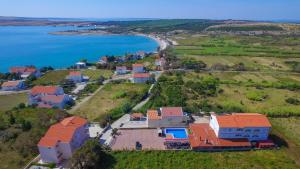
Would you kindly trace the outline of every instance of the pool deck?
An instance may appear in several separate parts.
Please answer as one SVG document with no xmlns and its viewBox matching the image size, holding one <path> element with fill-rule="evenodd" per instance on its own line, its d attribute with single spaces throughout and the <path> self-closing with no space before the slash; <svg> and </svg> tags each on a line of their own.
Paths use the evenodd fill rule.
<svg viewBox="0 0 300 169">
<path fill-rule="evenodd" d="M 164 143 L 165 139 L 161 137 L 158 137 L 157 129 L 123 129 L 118 131 L 119 135 L 117 136 L 113 142 L 112 147 L 111 145 L 112 150 L 135 150 L 136 142 L 140 142 L 141 145 L 142 143 L 142 149 L 145 150 L 165 150 L 165 148 Z"/>
</svg>

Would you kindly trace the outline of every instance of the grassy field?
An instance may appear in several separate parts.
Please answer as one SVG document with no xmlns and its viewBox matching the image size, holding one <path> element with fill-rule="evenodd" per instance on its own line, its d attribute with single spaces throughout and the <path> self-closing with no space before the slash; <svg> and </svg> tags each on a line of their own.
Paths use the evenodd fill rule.
<svg viewBox="0 0 300 169">
<path fill-rule="evenodd" d="M 90 81 L 94 81 L 98 79 L 101 75 L 102 76 L 107 79 L 114 74 L 113 73 L 113 72 L 109 70 L 103 70 L 105 69 L 100 70 L 96 69 L 98 70 L 93 70 L 85 69 L 87 70 L 83 70 L 82 72 L 84 76 L 88 76 L 90 79 Z"/>
<path fill-rule="evenodd" d="M 149 86 L 148 85 L 140 84 L 133 84 L 128 83 L 124 84 L 109 84 L 105 85 L 105 87 L 95 95 L 87 102 L 80 107 L 75 113 L 87 118 L 90 120 L 94 120 L 102 116 L 107 114 L 113 109 L 118 107 L 127 102 L 129 102 L 135 99 L 131 96 L 136 96 L 143 95 L 146 90 L 147 92 L 147 90 Z"/>
<path fill-rule="evenodd" d="M 177 40 L 180 45 L 176 46 L 176 53 L 180 56 L 188 55 L 203 56 L 240 56 L 263 57 L 281 57 L 286 58 L 295 57 L 299 57 L 300 42 L 299 38 L 292 36 L 270 36 L 266 35 L 262 36 L 250 36 L 222 35 L 210 35 L 206 36 L 188 35 L 183 35 Z"/>
<path fill-rule="evenodd" d="M 21 93 L 19 94 L 6 95 L 4 96 L 5 95 L 0 95 L 0 112 L 3 112 L 11 109 L 21 103 L 25 103 L 26 105 L 27 101 L 27 93 Z"/>
<path fill-rule="evenodd" d="M 285 150 L 268 150 L 266 151 L 235 152 L 200 153 L 196 152 L 182 151 L 167 151 L 159 152 L 161 151 L 137 152 L 115 152 L 112 154 L 115 160 L 115 166 L 112 168 L 119 169 L 138 169 L 142 168 L 147 169 L 157 168 L 168 169 L 206 169 L 211 168 L 234 169 L 236 168 L 247 169 L 253 168 L 260 169 L 266 168 L 271 169 L 295 169 L 299 167 L 286 154 Z"/>
<path fill-rule="evenodd" d="M 54 71 L 51 71 L 47 73 L 40 78 L 33 82 L 34 85 L 57 85 L 63 80 L 64 80 L 69 73 L 71 71 L 67 70 L 58 70 Z"/>
</svg>

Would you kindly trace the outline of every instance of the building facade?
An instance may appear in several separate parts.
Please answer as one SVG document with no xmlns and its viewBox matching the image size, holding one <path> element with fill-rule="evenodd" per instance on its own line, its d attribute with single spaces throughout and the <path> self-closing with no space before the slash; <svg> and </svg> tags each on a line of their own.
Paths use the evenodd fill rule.
<svg viewBox="0 0 300 169">
<path fill-rule="evenodd" d="M 133 75 L 133 83 L 145 83 L 150 82 L 154 79 L 152 79 L 150 74 L 148 73 L 136 73 L 134 74 Z"/>
<path fill-rule="evenodd" d="M 72 81 L 75 83 L 80 83 L 84 81 L 84 78 L 81 72 L 77 72 L 74 71 L 70 72 L 68 76 L 65 78 Z"/>
<path fill-rule="evenodd" d="M 135 73 L 144 73 L 145 72 L 144 65 L 142 64 L 133 64 L 132 67 L 132 72 Z"/>
<path fill-rule="evenodd" d="M 222 115 L 218 116 L 214 114 L 211 116 L 210 125 L 210 126 L 214 131 L 217 137 L 226 139 L 227 138 L 246 138 L 250 141 L 252 141 L 267 140 L 270 132 L 271 130 L 271 125 L 266 116 L 260 114 L 250 113 L 234 113 L 231 115 Z"/>
<path fill-rule="evenodd" d="M 26 87 L 25 83 L 23 82 L 25 81 L 7 81 L 9 82 L 4 82 L 1 86 L 1 90 L 4 91 L 15 91 L 24 90 Z"/>
</svg>

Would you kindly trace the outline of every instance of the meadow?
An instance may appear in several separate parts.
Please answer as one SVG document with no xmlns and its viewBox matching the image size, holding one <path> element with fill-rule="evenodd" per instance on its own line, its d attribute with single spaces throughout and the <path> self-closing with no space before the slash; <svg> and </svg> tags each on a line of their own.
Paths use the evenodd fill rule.
<svg viewBox="0 0 300 169">
<path fill-rule="evenodd" d="M 92 97 L 89 101 L 85 103 L 77 110 L 73 113 L 83 116 L 92 121 L 94 120 L 103 118 L 106 115 L 110 114 L 112 110 L 128 104 L 132 106 L 139 101 L 140 101 L 141 97 L 143 97 L 147 91 L 149 87 L 148 85 L 141 84 L 137 84 L 125 83 L 123 84 L 106 84 L 102 90 L 101 90 Z"/>
<path fill-rule="evenodd" d="M 26 105 L 27 101 L 28 95 L 27 93 L 20 93 L 18 94 L 4 95 L 0 95 L 0 112 L 4 112 L 9 110 L 17 106 L 21 103 L 25 103 Z"/>
</svg>

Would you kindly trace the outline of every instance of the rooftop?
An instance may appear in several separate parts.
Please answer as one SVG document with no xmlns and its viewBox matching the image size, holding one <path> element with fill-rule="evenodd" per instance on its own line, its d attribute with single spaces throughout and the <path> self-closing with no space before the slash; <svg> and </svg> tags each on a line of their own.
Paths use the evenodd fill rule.
<svg viewBox="0 0 300 169">
<path fill-rule="evenodd" d="M 195 148 L 208 148 L 235 147 L 250 147 L 251 145 L 248 139 L 224 139 L 218 138 L 212 128 L 208 124 L 202 123 L 204 124 L 191 124 L 190 127 L 189 141 L 190 141 L 192 147 Z"/>
<path fill-rule="evenodd" d="M 81 72 L 75 71 L 71 71 L 69 74 L 69 76 L 81 76 L 82 75 Z"/>
<path fill-rule="evenodd" d="M 147 114 L 148 119 L 153 120 L 160 120 L 161 119 L 161 115 L 160 117 L 157 110 L 149 110 L 148 109 Z"/>
<path fill-rule="evenodd" d="M 48 95 L 41 97 L 41 100 L 44 102 L 60 103 L 64 100 L 65 96 L 65 95 Z"/>
<path fill-rule="evenodd" d="M 62 121 L 59 123 L 52 125 L 47 132 L 43 138 L 39 141 L 38 146 L 51 147 L 55 146 L 57 143 L 58 142 L 63 142 L 67 143 L 71 141 L 76 130 L 81 127 L 87 124 L 87 120 L 77 116 L 71 116 L 73 117 L 66 118 Z"/>
<path fill-rule="evenodd" d="M 57 86 L 36 86 L 32 88 L 31 91 L 31 95 L 44 94 L 54 94 L 61 88 Z"/>
<path fill-rule="evenodd" d="M 185 115 L 183 113 L 182 107 L 163 107 L 162 109 L 161 107 L 161 112 L 163 117 L 177 116 L 181 116 Z"/>
<path fill-rule="evenodd" d="M 236 128 L 255 127 L 271 127 L 271 125 L 268 119 L 265 115 L 254 113 L 234 113 L 231 115 L 218 115 L 216 116 L 219 126 L 225 128 Z"/>
<path fill-rule="evenodd" d="M 132 67 L 144 67 L 144 65 L 142 64 L 133 64 Z"/>
<path fill-rule="evenodd" d="M 2 87 L 14 87 L 18 86 L 20 82 L 23 82 L 21 81 L 7 81 L 9 82 L 4 82 L 2 85 Z"/>
<path fill-rule="evenodd" d="M 135 73 L 134 75 L 133 73 L 133 78 L 148 78 L 152 76 L 148 73 Z"/>
</svg>

